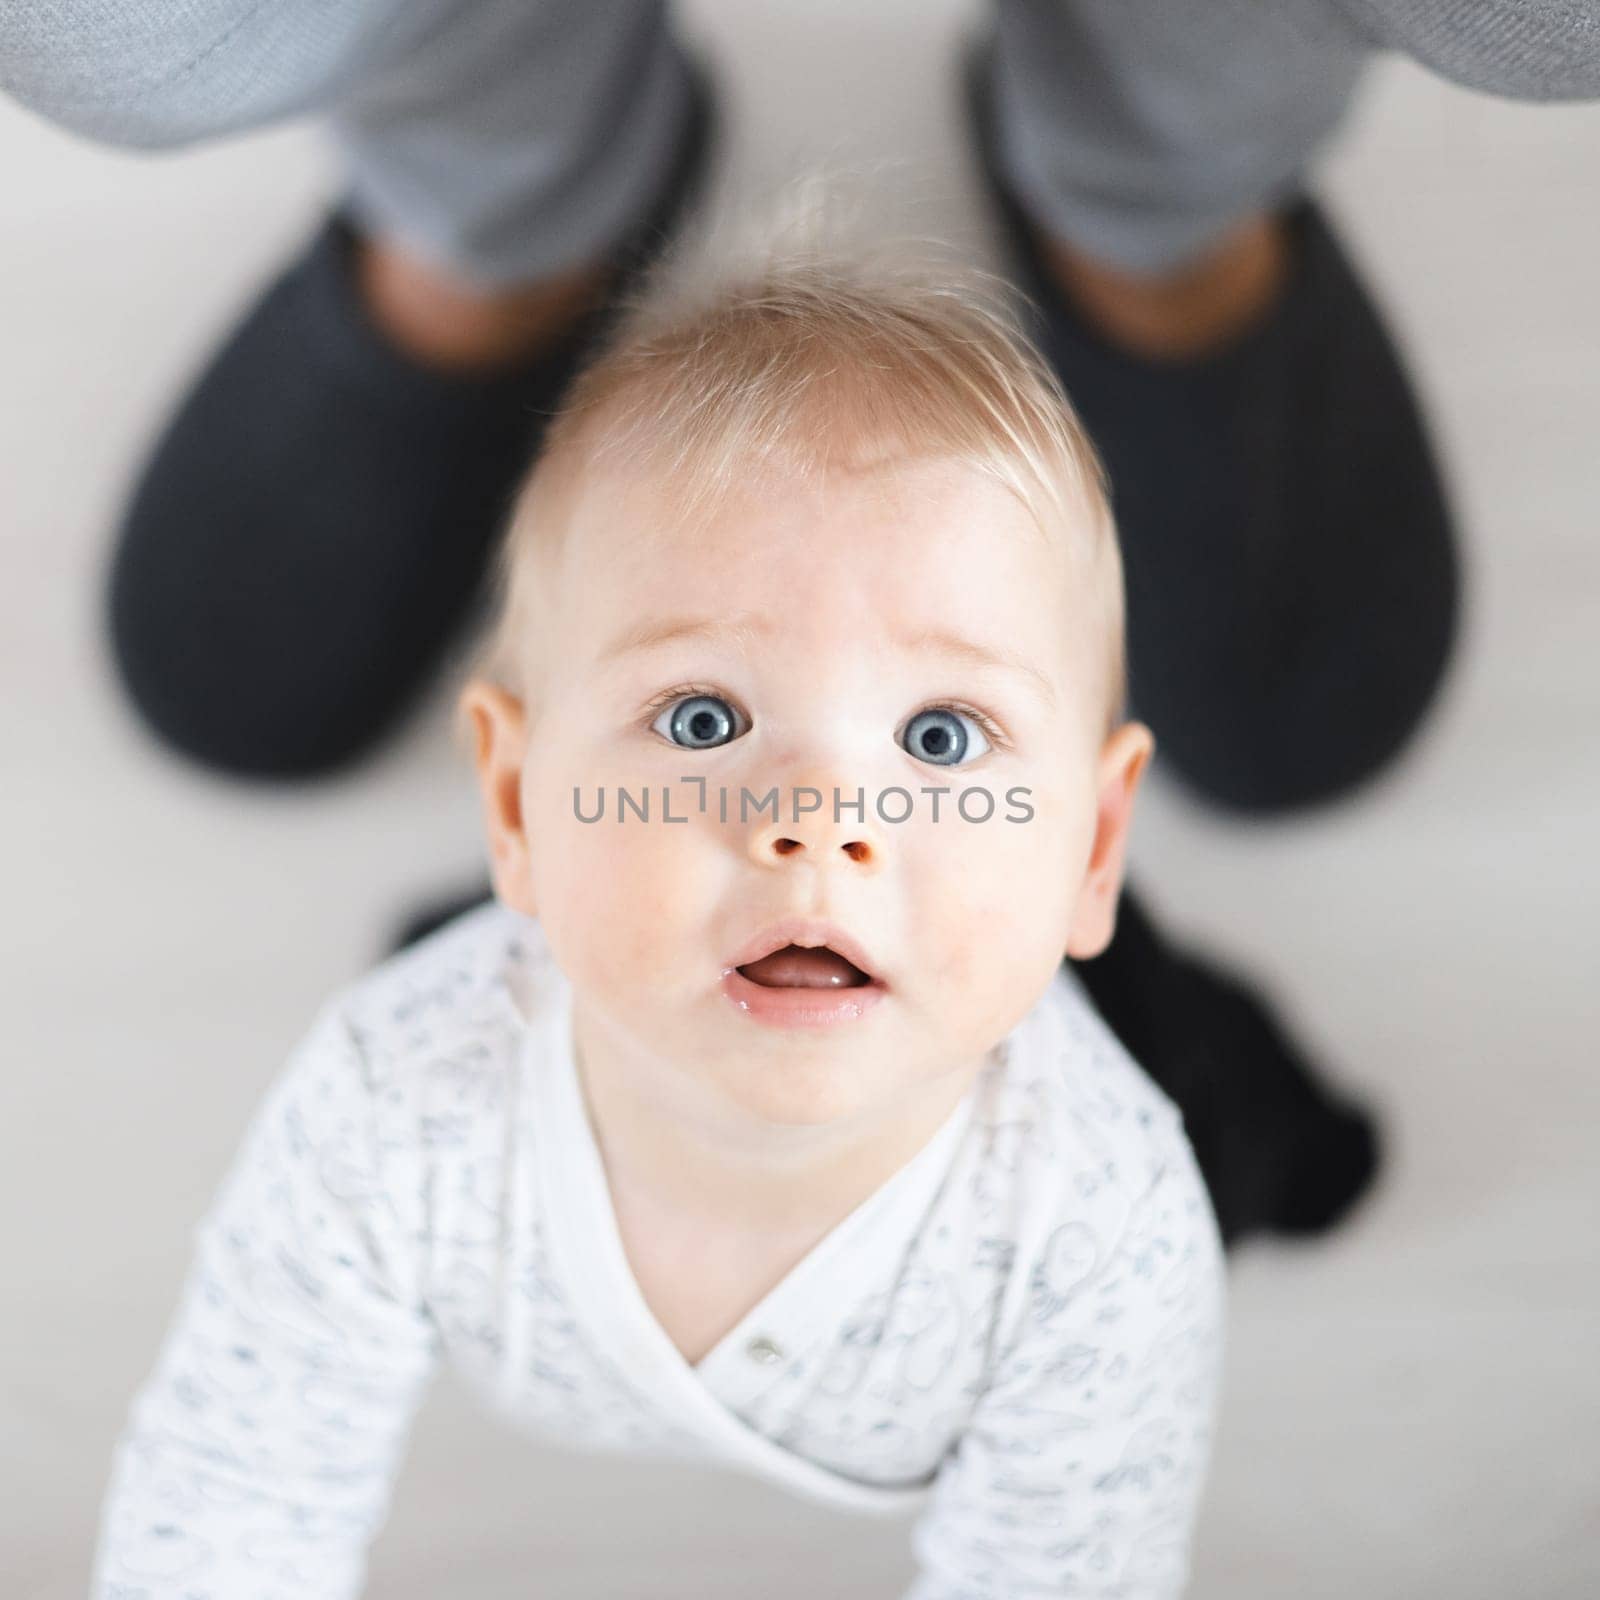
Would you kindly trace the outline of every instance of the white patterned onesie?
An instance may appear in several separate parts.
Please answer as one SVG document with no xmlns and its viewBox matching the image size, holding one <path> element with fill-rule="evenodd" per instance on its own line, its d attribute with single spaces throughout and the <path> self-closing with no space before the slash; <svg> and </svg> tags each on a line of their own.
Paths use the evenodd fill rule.
<svg viewBox="0 0 1600 1600">
<path fill-rule="evenodd" d="M 922 1506 L 912 1537 L 920 1572 L 905 1600 L 1019 1600 L 1044 1595 L 1168 1597 L 1182 1592 L 1218 1394 L 1223 1312 L 1223 1262 L 1213 1214 L 1175 1107 L 1129 1058 L 1066 967 L 990 1059 L 934 1139 L 819 1244 L 696 1365 L 687 1364 L 648 1309 L 626 1260 L 570 1045 L 570 990 L 535 922 L 494 903 L 469 913 L 347 987 L 325 1006 L 262 1106 L 202 1228 L 179 1310 L 119 1447 L 96 1563 L 97 1600 L 328 1600 L 357 1594 L 414 1411 L 436 1364 L 447 1359 L 513 1424 L 577 1447 L 725 1462 L 837 1507 L 867 1513 Z"/>
</svg>

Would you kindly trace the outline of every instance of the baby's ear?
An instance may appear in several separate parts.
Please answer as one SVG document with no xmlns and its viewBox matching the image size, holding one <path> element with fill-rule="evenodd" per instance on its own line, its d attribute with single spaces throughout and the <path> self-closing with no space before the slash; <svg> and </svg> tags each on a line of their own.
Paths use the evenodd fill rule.
<svg viewBox="0 0 1600 1600">
<path fill-rule="evenodd" d="M 531 917 L 537 915 L 532 888 L 532 861 L 522 813 L 521 782 L 526 749 L 526 715 L 523 703 L 501 686 L 476 676 L 463 689 L 458 701 L 458 715 L 469 730 L 480 786 L 492 877 L 498 900 Z"/>
<path fill-rule="evenodd" d="M 1075 959 L 1090 959 L 1102 953 L 1114 935 L 1117 904 L 1122 884 L 1134 800 L 1140 781 L 1154 751 L 1154 737 L 1145 725 L 1131 721 L 1122 725 L 1106 739 L 1099 758 L 1096 832 L 1086 873 L 1074 910 L 1065 954 Z"/>
</svg>

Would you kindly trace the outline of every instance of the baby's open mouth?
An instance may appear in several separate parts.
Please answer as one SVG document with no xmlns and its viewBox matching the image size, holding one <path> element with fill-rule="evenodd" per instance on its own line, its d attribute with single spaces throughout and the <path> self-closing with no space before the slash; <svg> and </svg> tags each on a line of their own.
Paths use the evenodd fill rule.
<svg viewBox="0 0 1600 1600">
<path fill-rule="evenodd" d="M 874 979 L 844 957 L 826 946 L 802 947 L 791 943 L 737 969 L 746 979 L 762 987 L 832 989 L 858 987 L 871 984 Z"/>
</svg>

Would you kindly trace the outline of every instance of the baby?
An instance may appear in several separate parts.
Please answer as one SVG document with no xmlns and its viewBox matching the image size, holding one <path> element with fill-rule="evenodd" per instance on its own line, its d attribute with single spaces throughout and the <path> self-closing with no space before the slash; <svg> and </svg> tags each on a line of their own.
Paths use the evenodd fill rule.
<svg viewBox="0 0 1600 1600">
<path fill-rule="evenodd" d="M 288 1062 L 205 1222 L 179 1313 L 119 1450 L 96 1566 L 100 1597 L 355 1595 L 429 1373 L 447 1359 L 512 1423 L 577 1447 L 722 1462 L 856 1513 L 916 1507 L 914 1600 L 1057 1595 L 1173 1596 L 1183 1589 L 1218 1391 L 1224 1290 L 1217 1229 L 1178 1114 L 1095 1014 L 1063 957 L 1093 957 L 1111 938 L 1134 796 L 1153 747 L 1148 729 L 1123 719 L 1122 571 L 1099 467 L 1055 381 L 972 277 L 792 245 L 718 277 L 660 274 L 571 392 L 510 521 L 497 630 L 460 703 L 475 749 L 497 897 L 334 995 Z"/>
</svg>

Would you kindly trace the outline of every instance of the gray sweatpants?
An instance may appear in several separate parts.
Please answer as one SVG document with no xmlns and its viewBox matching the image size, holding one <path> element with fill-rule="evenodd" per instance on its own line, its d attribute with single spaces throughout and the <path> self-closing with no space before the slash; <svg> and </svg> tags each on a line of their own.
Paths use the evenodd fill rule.
<svg viewBox="0 0 1600 1600">
<path fill-rule="evenodd" d="M 486 284 L 527 279 L 590 259 L 625 231 L 659 189 L 687 108 L 687 66 L 659 0 L 0 0 L 0 88 L 41 114 L 95 139 L 139 147 L 168 147 L 311 112 L 327 117 L 349 170 L 349 206 L 359 222 Z M 1039 220 L 1089 253 L 1120 266 L 1153 269 L 1182 263 L 1244 216 L 1295 189 L 1315 151 L 1339 122 L 1361 73 L 1379 50 L 1399 49 L 1467 85 L 1527 99 L 1600 96 L 1600 0 L 996 0 L 998 113 L 1002 154 L 1015 185 Z"/>
</svg>

